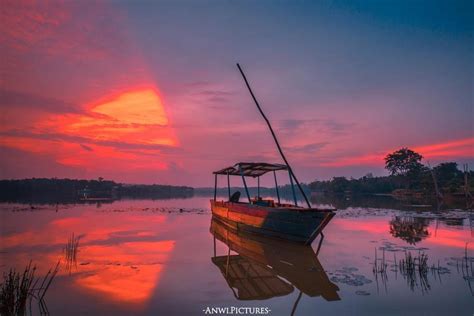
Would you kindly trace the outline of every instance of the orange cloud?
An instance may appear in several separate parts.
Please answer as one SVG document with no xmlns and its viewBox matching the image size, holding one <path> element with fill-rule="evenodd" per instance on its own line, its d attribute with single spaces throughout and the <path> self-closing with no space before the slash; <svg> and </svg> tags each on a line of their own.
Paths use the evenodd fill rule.
<svg viewBox="0 0 474 316">
<path fill-rule="evenodd" d="M 173 130 L 170 126 L 169 119 L 167 115 L 163 104 L 157 92 L 151 88 L 132 90 L 123 92 L 114 97 L 103 100 L 87 106 L 87 113 L 80 115 L 68 114 L 70 115 L 59 115 L 51 119 L 42 126 L 42 129 L 47 129 L 56 126 L 59 133 L 67 135 L 84 137 L 91 140 L 106 141 L 118 141 L 138 144 L 163 145 L 176 146 L 178 142 Z"/>
<path fill-rule="evenodd" d="M 115 96 L 107 98 L 86 106 L 86 114 L 66 114 L 54 115 L 36 124 L 34 128 L 36 135 L 16 136 L 4 136 L 0 138 L 0 145 L 34 153 L 51 156 L 60 164 L 94 170 L 100 168 L 104 170 L 123 168 L 132 169 L 155 169 L 162 170 L 167 168 L 167 163 L 160 156 L 165 148 L 177 147 L 179 143 L 159 95 L 154 88 L 145 88 L 125 91 Z M 47 135 L 54 135 L 50 140 Z"/>
<path fill-rule="evenodd" d="M 437 158 L 444 158 L 448 159 L 459 158 L 474 158 L 474 138 L 467 138 L 465 139 L 457 140 L 448 142 L 428 145 L 413 147 L 413 150 L 423 155 L 424 159 Z M 332 167 L 340 167 L 362 165 L 380 165 L 384 163 L 384 159 L 387 153 L 397 150 L 392 148 L 381 152 L 364 155 L 340 158 L 329 162 L 320 163 L 321 166 Z"/>
<path fill-rule="evenodd" d="M 86 137 L 92 140 L 99 140 L 118 141 L 143 144 L 167 145 L 172 146 L 177 145 L 177 140 L 172 129 L 169 126 L 169 120 L 162 102 L 157 92 L 154 89 L 149 88 L 145 89 L 133 90 L 121 93 L 113 97 L 88 106 L 88 113 L 85 115 L 60 115 L 50 120 L 45 127 L 58 126 L 58 132 L 68 135 L 78 135 L 82 137 Z"/>
</svg>

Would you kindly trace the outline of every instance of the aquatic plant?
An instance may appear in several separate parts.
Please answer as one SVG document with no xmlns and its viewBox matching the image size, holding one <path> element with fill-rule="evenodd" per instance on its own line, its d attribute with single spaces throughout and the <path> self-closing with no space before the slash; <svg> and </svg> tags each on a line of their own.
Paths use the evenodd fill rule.
<svg viewBox="0 0 474 316">
<path fill-rule="evenodd" d="M 428 255 L 420 250 L 419 250 L 417 255 L 413 255 L 410 251 L 405 251 L 404 258 L 398 261 L 394 251 L 393 256 L 393 264 L 386 263 L 392 261 L 385 258 L 385 250 L 383 247 L 382 257 L 378 259 L 377 249 L 375 249 L 375 257 L 372 268 L 377 284 L 377 291 L 378 289 L 378 282 L 380 279 L 386 290 L 388 281 L 387 271 L 389 270 L 395 273 L 395 277 L 396 279 L 399 272 L 405 280 L 412 291 L 419 287 L 423 293 L 429 291 L 431 288 L 428 278 L 431 272 L 432 277 L 440 282 L 441 282 L 441 275 L 448 273 L 451 271 L 445 267 L 440 266 L 439 260 L 436 266 L 434 263 L 429 265 Z"/>
<path fill-rule="evenodd" d="M 375 247 L 375 259 L 373 265 L 373 270 L 374 274 L 385 274 L 386 276 L 386 272 L 388 265 L 385 260 L 385 249 L 382 250 L 382 258 L 380 259 L 377 258 L 377 250 Z"/>
<path fill-rule="evenodd" d="M 387 270 L 388 264 L 386 263 L 385 256 L 385 249 L 382 249 L 382 258 L 379 259 L 377 256 L 377 248 L 375 248 L 375 258 L 373 264 L 373 274 L 374 274 L 377 287 L 377 292 L 379 292 L 379 278 L 380 278 L 383 285 L 384 285 L 385 291 L 387 291 L 387 283 L 388 279 L 387 274 Z"/>
<path fill-rule="evenodd" d="M 1 285 L 0 292 L 0 315 L 24 315 L 26 312 L 26 306 L 28 299 L 32 294 L 32 288 L 34 280 L 35 280 L 34 275 L 36 268 L 31 266 L 31 261 L 22 273 L 18 272 L 14 269 L 10 269 L 10 272 L 4 274 L 4 279 Z"/>
<path fill-rule="evenodd" d="M 77 268 L 77 256 L 79 245 L 80 236 L 75 236 L 73 232 L 71 236 L 71 237 L 68 238 L 68 241 L 64 249 L 66 265 L 66 269 L 69 273 L 70 275 L 73 266 Z"/>
<path fill-rule="evenodd" d="M 428 281 L 428 273 L 429 269 L 428 262 L 428 257 L 425 253 L 419 252 L 418 256 L 414 256 L 409 252 L 405 252 L 405 258 L 400 261 L 399 265 L 399 269 L 403 277 L 405 277 L 410 288 L 413 291 L 418 284 L 418 279 L 422 292 L 429 291 L 431 287 Z"/>
<path fill-rule="evenodd" d="M 473 267 L 474 257 L 469 257 L 468 254 L 468 250 L 467 252 L 469 242 L 466 242 L 465 247 L 465 254 L 463 258 L 462 259 L 461 268 L 463 279 L 467 282 L 471 295 L 472 295 L 474 296 L 473 286 L 472 288 L 471 282 L 474 282 L 474 271 Z"/>
<path fill-rule="evenodd" d="M 50 269 L 43 278 L 39 287 L 36 287 L 41 279 L 35 277 L 36 266 L 32 266 L 31 260 L 22 273 L 17 271 L 13 268 L 9 270 L 9 272 L 4 274 L 3 281 L 0 286 L 0 314 L 7 316 L 13 315 L 18 316 L 27 314 L 27 303 L 30 302 L 30 315 L 32 314 L 31 309 L 31 301 L 37 298 L 41 314 L 49 314 L 44 299 L 45 295 L 58 271 L 59 271 L 60 262 L 59 260 L 54 269 Z"/>
</svg>

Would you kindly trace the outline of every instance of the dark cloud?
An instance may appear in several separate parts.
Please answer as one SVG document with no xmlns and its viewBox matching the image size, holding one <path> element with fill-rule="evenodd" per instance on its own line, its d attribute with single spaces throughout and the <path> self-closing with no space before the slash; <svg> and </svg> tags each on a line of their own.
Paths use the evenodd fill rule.
<svg viewBox="0 0 474 316">
<path fill-rule="evenodd" d="M 284 148 L 291 152 L 296 153 L 312 153 L 316 152 L 320 150 L 324 147 L 330 143 L 328 142 L 319 142 L 315 143 L 312 143 L 301 146 L 295 146 Z"/>
<path fill-rule="evenodd" d="M 0 146 L 0 179 L 17 179 L 35 177 L 43 177 L 48 178 L 55 177 L 64 178 L 68 177 L 73 178 L 84 178 L 85 174 L 81 169 L 63 165 L 48 157 L 50 156 L 38 154 L 16 149 Z"/>
<path fill-rule="evenodd" d="M 16 108 L 35 109 L 39 109 L 47 112 L 58 113 L 77 113 L 78 106 L 74 104 L 66 102 L 53 98 L 46 97 L 39 95 L 32 94 L 23 92 L 0 89 L 0 101 L 1 99 L 0 108 L 8 108 L 12 107 Z"/>
<path fill-rule="evenodd" d="M 194 92 L 193 95 L 198 97 L 199 98 L 201 102 L 208 103 L 212 103 L 214 108 L 216 105 L 221 108 L 221 105 L 228 105 L 232 100 L 232 96 L 236 93 L 230 91 L 210 89 Z"/>
<path fill-rule="evenodd" d="M 111 141 L 90 139 L 85 137 L 68 135 L 64 134 L 56 133 L 34 133 L 26 131 L 14 130 L 5 132 L 1 132 L 0 136 L 21 137 L 25 137 L 34 139 L 38 139 L 54 141 L 64 141 L 72 143 L 76 143 L 83 147 L 86 150 L 93 149 L 84 144 L 84 143 L 113 147 L 122 150 L 138 150 L 142 149 L 151 150 L 158 150 L 161 152 L 170 153 L 174 153 L 181 150 L 178 148 L 165 145 L 151 144 L 145 144 L 129 143 L 117 141 Z"/>
<path fill-rule="evenodd" d="M 192 81 L 194 82 L 183 83 L 184 87 L 189 88 L 197 88 L 208 87 L 210 86 L 210 82 L 208 81 Z"/>
<path fill-rule="evenodd" d="M 92 152 L 94 150 L 92 148 L 86 145 L 82 144 L 80 144 L 82 148 L 88 151 Z"/>
<path fill-rule="evenodd" d="M 352 128 L 354 124 L 350 123 L 345 123 L 341 122 L 331 119 L 284 119 L 276 122 L 279 130 L 284 133 L 294 133 L 301 129 L 310 130 L 322 130 L 327 131 L 334 134 L 339 133 L 345 132 L 347 129 Z"/>
<path fill-rule="evenodd" d="M 229 96 L 235 94 L 232 92 L 227 91 L 211 90 L 205 90 L 198 92 L 195 94 L 200 95 L 212 97 L 222 97 Z"/>
</svg>

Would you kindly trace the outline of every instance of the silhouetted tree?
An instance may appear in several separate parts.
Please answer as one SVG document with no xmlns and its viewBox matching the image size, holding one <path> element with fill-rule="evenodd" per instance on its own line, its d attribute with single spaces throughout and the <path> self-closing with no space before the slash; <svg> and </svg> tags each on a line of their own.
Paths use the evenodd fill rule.
<svg viewBox="0 0 474 316">
<path fill-rule="evenodd" d="M 402 148 L 390 154 L 385 157 L 385 168 L 393 175 L 407 175 L 411 173 L 416 173 L 422 170 L 424 166 L 420 163 L 423 157 L 419 154 L 407 148 Z"/>
<path fill-rule="evenodd" d="M 452 192 L 456 191 L 463 183 L 463 174 L 457 167 L 457 162 L 445 162 L 440 164 L 433 168 L 434 173 L 435 172 L 438 184 L 442 189 Z"/>
<path fill-rule="evenodd" d="M 348 180 L 344 177 L 334 177 L 332 181 L 330 183 L 330 189 L 332 192 L 336 192 L 341 193 L 347 190 L 349 190 L 350 186 L 350 181 Z"/>
</svg>

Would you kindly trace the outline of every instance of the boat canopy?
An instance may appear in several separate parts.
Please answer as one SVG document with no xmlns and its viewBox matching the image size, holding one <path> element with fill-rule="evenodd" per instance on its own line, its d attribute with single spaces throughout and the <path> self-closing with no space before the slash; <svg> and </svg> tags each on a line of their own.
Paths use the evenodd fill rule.
<svg viewBox="0 0 474 316">
<path fill-rule="evenodd" d="M 287 166 L 283 164 L 261 163 L 254 163 L 240 162 L 232 166 L 213 172 L 215 174 L 226 175 L 245 176 L 254 177 L 259 177 L 263 175 L 268 172 L 282 170 L 288 170 Z"/>
</svg>

